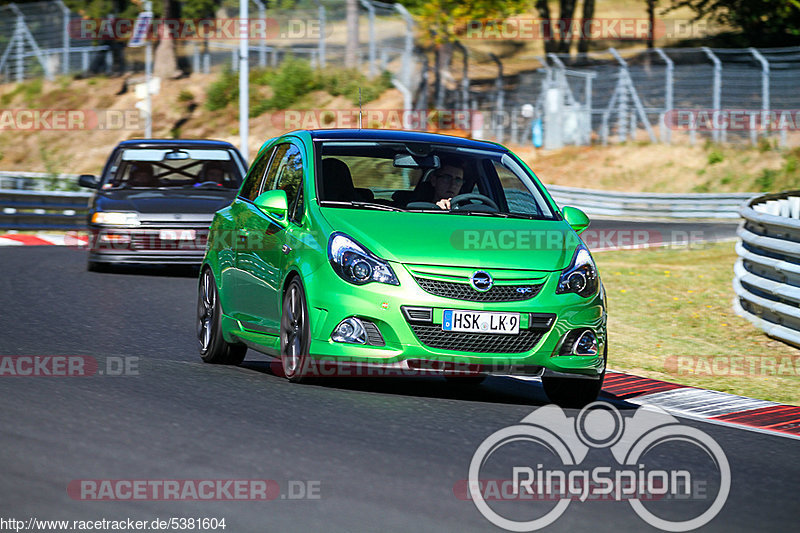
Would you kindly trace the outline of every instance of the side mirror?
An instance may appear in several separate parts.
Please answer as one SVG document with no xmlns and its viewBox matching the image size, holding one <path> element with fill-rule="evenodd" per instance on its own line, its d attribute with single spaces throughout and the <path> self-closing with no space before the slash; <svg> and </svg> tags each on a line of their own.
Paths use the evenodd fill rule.
<svg viewBox="0 0 800 533">
<path fill-rule="evenodd" d="M 87 174 L 81 174 L 78 179 L 78 184 L 82 187 L 93 189 L 97 189 L 99 184 L 95 176 Z"/>
<path fill-rule="evenodd" d="M 569 206 L 562 207 L 562 213 L 565 220 L 572 228 L 576 233 L 580 234 L 589 227 L 590 221 L 586 214 L 584 212 L 577 208 Z"/>
<path fill-rule="evenodd" d="M 255 199 L 254 204 L 260 209 L 266 213 L 280 219 L 276 222 L 285 223 L 288 211 L 288 203 L 287 196 L 285 191 L 276 189 L 264 192 Z"/>
</svg>

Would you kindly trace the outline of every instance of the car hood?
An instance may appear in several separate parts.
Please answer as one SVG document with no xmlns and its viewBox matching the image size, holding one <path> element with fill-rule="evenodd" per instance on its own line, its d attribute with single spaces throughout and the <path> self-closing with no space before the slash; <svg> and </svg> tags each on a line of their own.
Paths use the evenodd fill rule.
<svg viewBox="0 0 800 533">
<path fill-rule="evenodd" d="M 565 221 L 524 220 L 481 216 L 399 212 L 327 207 L 322 207 L 321 211 L 334 230 L 346 233 L 384 259 L 409 264 L 461 266 L 549 271 L 561 270 L 569 265 L 580 239 Z"/>
<path fill-rule="evenodd" d="M 167 213 L 198 214 L 211 216 L 218 210 L 230 205 L 236 195 L 237 191 L 232 189 L 219 190 L 197 189 L 129 189 L 127 190 L 111 190 L 98 192 L 95 203 L 95 209 L 106 211 L 135 211 L 144 215 L 155 215 Z"/>
</svg>

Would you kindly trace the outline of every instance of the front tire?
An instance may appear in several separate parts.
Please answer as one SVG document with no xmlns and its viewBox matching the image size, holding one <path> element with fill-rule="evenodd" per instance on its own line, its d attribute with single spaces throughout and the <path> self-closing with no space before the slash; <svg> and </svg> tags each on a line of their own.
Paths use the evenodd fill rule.
<svg viewBox="0 0 800 533">
<path fill-rule="evenodd" d="M 239 365 L 244 359 L 247 348 L 244 344 L 231 344 L 224 340 L 221 329 L 221 318 L 222 314 L 215 279 L 210 269 L 204 269 L 201 274 L 199 284 L 197 318 L 197 333 L 200 346 L 200 355 L 204 362 L 215 364 Z"/>
<path fill-rule="evenodd" d="M 603 353 L 604 362 L 603 370 L 598 379 L 554 377 L 542 376 L 542 381 L 545 392 L 550 401 L 564 408 L 581 408 L 595 401 L 598 397 L 601 391 L 604 380 L 607 357 L 607 344 Z"/>
<path fill-rule="evenodd" d="M 285 290 L 283 301 L 280 332 L 280 353 L 285 377 L 291 382 L 299 383 L 303 381 L 307 374 L 309 363 L 309 357 L 310 331 L 307 305 L 304 290 L 299 278 L 293 278 Z"/>
</svg>

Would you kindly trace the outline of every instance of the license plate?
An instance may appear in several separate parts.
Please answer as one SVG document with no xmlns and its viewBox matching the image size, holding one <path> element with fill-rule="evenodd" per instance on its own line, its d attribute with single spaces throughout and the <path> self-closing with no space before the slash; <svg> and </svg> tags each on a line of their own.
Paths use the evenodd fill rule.
<svg viewBox="0 0 800 533">
<path fill-rule="evenodd" d="M 162 229 L 159 233 L 159 238 L 162 240 L 170 240 L 174 241 L 183 240 L 194 241 L 196 238 L 196 230 L 174 230 Z"/>
<path fill-rule="evenodd" d="M 507 334 L 519 334 L 519 329 L 520 317 L 519 313 L 510 313 L 475 311 L 453 310 L 444 310 L 443 317 L 442 330 L 447 331 L 478 333 Z"/>
</svg>

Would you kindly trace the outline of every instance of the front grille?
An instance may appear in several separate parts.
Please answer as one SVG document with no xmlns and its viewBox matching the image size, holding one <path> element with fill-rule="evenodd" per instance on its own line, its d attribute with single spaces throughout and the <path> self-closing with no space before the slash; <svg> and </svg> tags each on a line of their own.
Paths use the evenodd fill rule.
<svg viewBox="0 0 800 533">
<path fill-rule="evenodd" d="M 362 320 L 362 324 L 365 330 L 367 338 L 367 344 L 375 346 L 385 346 L 385 342 L 377 326 L 373 322 Z"/>
<path fill-rule="evenodd" d="M 442 330 L 440 325 L 409 324 L 415 334 L 421 343 L 432 348 L 478 353 L 519 353 L 532 350 L 542 337 L 545 332 L 526 329 L 520 330 L 518 335 L 504 334 L 495 334 L 452 332 Z"/>
<path fill-rule="evenodd" d="M 472 286 L 466 283 L 452 282 L 414 276 L 414 278 L 423 290 L 434 295 L 452 299 L 480 302 L 499 302 L 522 301 L 535 297 L 542 288 L 543 284 L 508 285 L 494 285 L 487 291 L 483 292 L 475 290 Z"/>
<path fill-rule="evenodd" d="M 205 250 L 208 234 L 208 229 L 196 229 L 196 237 L 194 240 L 170 239 L 161 240 L 159 231 L 138 231 L 133 233 L 131 241 L 132 248 L 138 250 L 175 250 L 192 251 Z M 175 232 L 180 235 L 182 230 L 179 229 Z"/>
</svg>

